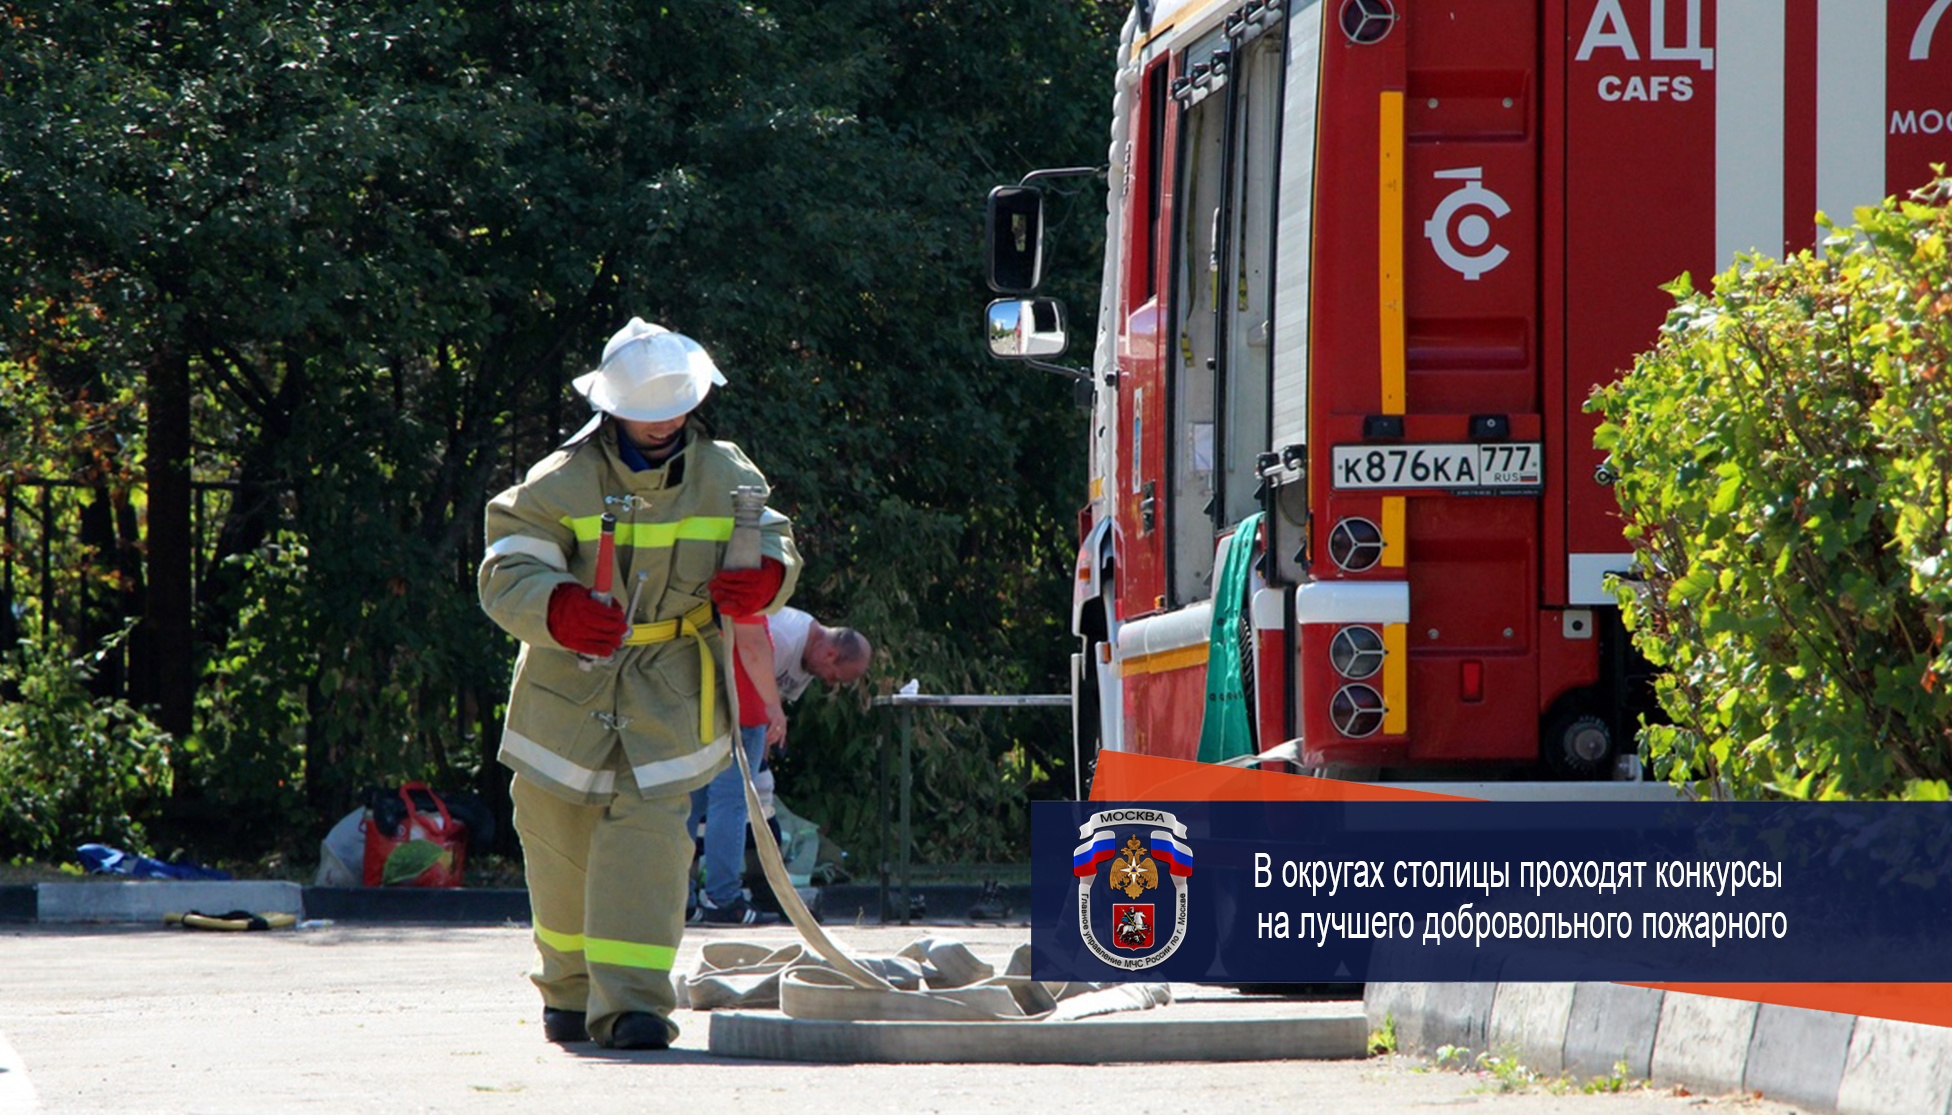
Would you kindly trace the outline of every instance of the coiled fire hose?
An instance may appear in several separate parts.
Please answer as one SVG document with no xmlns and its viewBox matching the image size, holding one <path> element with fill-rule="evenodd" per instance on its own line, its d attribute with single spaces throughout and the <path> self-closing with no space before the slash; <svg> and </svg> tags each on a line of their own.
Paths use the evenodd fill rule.
<svg viewBox="0 0 1952 1115">
<path fill-rule="evenodd" d="M 1020 946 L 1002 977 L 956 941 L 920 940 L 893 958 L 858 960 L 827 936 L 794 887 L 777 842 L 764 818 L 745 750 L 735 741 L 732 751 L 740 771 L 750 825 L 763 873 L 788 920 L 823 964 L 812 960 L 798 947 L 774 948 L 737 941 L 706 944 L 699 974 L 679 979 L 680 1002 L 696 1010 L 727 1006 L 774 1006 L 791 1018 L 866 1021 L 1045 1021 L 1162 1005 L 1172 1000 L 1166 984 L 1047 983 L 1029 978 L 1029 945 Z M 734 527 L 722 565 L 726 569 L 756 569 L 761 561 L 759 524 L 768 492 L 762 487 L 742 487 L 734 492 Z M 733 733 L 740 731 L 732 619 L 720 616 L 722 667 Z"/>
</svg>

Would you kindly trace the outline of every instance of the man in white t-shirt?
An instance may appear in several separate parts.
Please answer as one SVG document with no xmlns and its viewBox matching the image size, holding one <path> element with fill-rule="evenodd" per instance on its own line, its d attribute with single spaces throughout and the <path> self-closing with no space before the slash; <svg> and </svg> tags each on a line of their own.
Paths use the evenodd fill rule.
<svg viewBox="0 0 1952 1115">
<path fill-rule="evenodd" d="M 777 685 L 783 700 L 797 700 L 815 677 L 831 686 L 849 685 L 864 674 L 871 658 L 872 646 L 857 630 L 847 627 L 826 627 L 806 612 L 790 607 L 783 607 L 767 618 L 772 640 Z"/>
<path fill-rule="evenodd" d="M 865 674 L 873 653 L 870 642 L 854 628 L 825 626 L 804 611 L 785 606 L 765 619 L 771 645 L 773 667 L 780 701 L 796 701 L 816 678 L 831 686 L 849 685 Z M 748 816 L 739 766 L 735 763 L 715 776 L 710 785 L 694 792 L 693 829 L 703 815 L 708 833 L 719 823 L 741 834 L 738 840 L 706 840 L 702 863 L 706 880 L 719 879 L 718 885 L 699 889 L 688 920 L 696 924 L 768 924 L 778 917 L 757 911 L 741 898 L 725 898 L 744 865 L 744 837 Z M 754 773 L 754 788 L 769 814 L 773 785 L 772 771 L 762 764 Z M 785 747 L 784 724 L 778 724 L 766 734 L 769 747 Z"/>
</svg>

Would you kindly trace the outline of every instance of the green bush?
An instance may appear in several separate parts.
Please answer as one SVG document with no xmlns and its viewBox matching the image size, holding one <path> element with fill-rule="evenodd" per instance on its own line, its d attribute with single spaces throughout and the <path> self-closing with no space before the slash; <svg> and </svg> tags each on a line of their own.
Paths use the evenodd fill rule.
<svg viewBox="0 0 1952 1115">
<path fill-rule="evenodd" d="M 1952 178 L 1903 199 L 1856 211 L 1858 227 L 1830 234 L 1820 255 L 1806 251 L 1780 262 L 1749 256 L 1716 278 L 1713 294 L 1694 290 L 1685 275 L 1669 288 L 1678 298 L 1655 346 L 1617 383 L 1596 391 L 1587 408 L 1605 414 L 1596 439 L 1618 477 L 1615 491 L 1636 556 L 1637 578 L 1616 586 L 1636 645 L 1664 673 L 1656 686 L 1671 723 L 1642 729 L 1656 771 L 1675 780 L 1702 780 L 1716 796 L 1814 798 L 1944 797 L 1952 766 L 1952 652 L 1945 639 L 1952 592 L 1946 548 L 1952 501 L 1952 272 L 1947 259 Z"/>
<path fill-rule="evenodd" d="M 146 820 L 169 794 L 169 736 L 123 700 L 94 697 L 86 688 L 101 658 L 120 642 L 121 635 L 95 653 L 78 655 L 56 643 L 26 638 L 0 661 L 0 691 L 18 692 L 19 700 L 0 701 L 0 858 L 69 861 L 78 845 L 94 841 L 146 852 Z"/>
</svg>

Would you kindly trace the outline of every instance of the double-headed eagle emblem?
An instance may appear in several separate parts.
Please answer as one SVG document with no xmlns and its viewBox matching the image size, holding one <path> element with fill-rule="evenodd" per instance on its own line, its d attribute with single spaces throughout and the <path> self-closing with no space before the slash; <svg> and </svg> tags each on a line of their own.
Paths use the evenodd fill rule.
<svg viewBox="0 0 1952 1115">
<path fill-rule="evenodd" d="M 1123 889 L 1128 897 L 1138 898 L 1144 890 L 1156 889 L 1158 882 L 1158 869 L 1154 860 L 1147 855 L 1138 838 L 1134 836 L 1129 838 L 1121 854 L 1112 861 L 1108 882 L 1116 889 Z"/>
</svg>

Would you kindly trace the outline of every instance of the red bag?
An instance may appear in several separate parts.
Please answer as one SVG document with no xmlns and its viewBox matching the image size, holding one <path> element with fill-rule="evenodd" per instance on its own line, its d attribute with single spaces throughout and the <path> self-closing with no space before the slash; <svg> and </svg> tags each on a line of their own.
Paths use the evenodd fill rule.
<svg viewBox="0 0 1952 1115">
<path fill-rule="evenodd" d="M 406 809 L 397 821 L 377 816 L 375 808 L 368 806 L 361 824 L 365 831 L 363 882 L 369 886 L 461 887 L 468 836 L 466 824 L 452 817 L 443 801 L 425 783 L 405 783 L 397 793 Z M 381 803 L 385 814 L 399 815 L 389 799 Z"/>
</svg>

